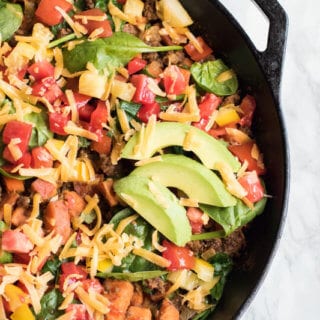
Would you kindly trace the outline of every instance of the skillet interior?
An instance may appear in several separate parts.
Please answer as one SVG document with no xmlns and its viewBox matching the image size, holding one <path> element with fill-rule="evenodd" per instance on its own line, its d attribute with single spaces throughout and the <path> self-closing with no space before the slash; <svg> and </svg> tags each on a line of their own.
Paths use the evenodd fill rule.
<svg viewBox="0 0 320 320">
<path fill-rule="evenodd" d="M 229 13 L 215 1 L 201 0 L 183 0 L 183 4 L 196 22 L 194 28 L 205 37 L 218 56 L 222 58 L 236 71 L 243 89 L 249 89 L 256 98 L 258 102 L 253 128 L 254 134 L 263 153 L 267 170 L 265 180 L 268 194 L 272 196 L 269 200 L 264 214 L 255 220 L 253 227 L 249 230 L 248 235 L 249 242 L 248 253 L 249 270 L 234 270 L 226 286 L 223 298 L 211 319 L 231 319 L 241 315 L 253 298 L 255 293 L 265 274 L 273 256 L 280 235 L 282 222 L 285 214 L 287 194 L 288 164 L 287 158 L 288 154 L 285 135 L 279 105 L 255 56 L 251 42 Z"/>
</svg>

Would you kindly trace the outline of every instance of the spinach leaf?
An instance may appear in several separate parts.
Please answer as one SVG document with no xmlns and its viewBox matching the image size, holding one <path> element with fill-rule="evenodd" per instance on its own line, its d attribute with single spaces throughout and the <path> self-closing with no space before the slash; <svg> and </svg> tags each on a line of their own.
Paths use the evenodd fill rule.
<svg viewBox="0 0 320 320">
<path fill-rule="evenodd" d="M 0 175 L 19 180 L 27 180 L 33 178 L 30 176 L 22 176 L 14 174 L 11 174 L 2 168 L 0 168 Z M 4 161 L 1 157 L 0 159 L 0 165 L 3 165 L 4 163 Z"/>
<path fill-rule="evenodd" d="M 62 295 L 59 291 L 58 289 L 53 289 L 53 290 L 49 292 L 42 297 L 40 302 L 41 304 L 41 311 L 40 313 L 36 315 L 36 319 L 39 320 L 54 320 L 64 313 L 63 311 L 59 310 L 58 309 L 64 299 Z"/>
<path fill-rule="evenodd" d="M 0 0 L 0 33 L 2 41 L 4 41 L 12 37 L 14 33 L 18 30 L 22 23 L 23 17 L 23 12 L 21 6 L 17 4 L 8 3 L 4 1 Z"/>
<path fill-rule="evenodd" d="M 41 273 L 45 273 L 49 271 L 50 272 L 56 277 L 58 275 L 59 269 L 61 265 L 61 262 L 57 256 L 54 256 L 53 258 L 47 261 L 41 271 Z"/>
<path fill-rule="evenodd" d="M 125 280 L 129 281 L 134 282 L 140 281 L 157 277 L 167 274 L 167 271 L 158 270 L 154 270 L 152 271 L 143 271 L 135 272 L 111 273 L 98 273 L 97 276 L 103 278 L 110 278 L 108 277 L 114 278 L 120 280 Z"/>
<path fill-rule="evenodd" d="M 29 144 L 29 147 L 32 148 L 39 146 L 41 146 L 46 143 L 47 140 L 53 137 L 53 133 L 49 130 L 48 125 L 48 118 L 47 113 L 43 110 L 39 113 L 34 113 L 34 112 L 27 114 L 24 118 L 25 120 L 33 123 L 34 124 Z"/>
<path fill-rule="evenodd" d="M 156 270 L 159 268 L 150 262 L 141 257 L 137 256 L 133 254 L 129 254 L 128 256 L 122 259 L 121 266 L 116 266 L 112 269 L 114 273 L 133 272 L 140 272 L 147 271 Z M 152 232 L 155 230 L 142 218 L 140 217 L 134 221 L 136 222 L 128 225 L 124 230 L 124 232 L 130 235 L 133 235 L 140 239 L 144 242 L 143 248 L 152 251 Z M 115 216 L 109 222 L 114 224 L 115 229 L 121 220 L 135 213 L 131 208 L 126 208 L 113 215 Z"/>
<path fill-rule="evenodd" d="M 237 78 L 235 74 L 229 79 L 220 83 L 219 78 L 218 80 L 219 75 L 226 71 L 231 70 L 223 63 L 224 62 L 220 59 L 213 61 L 209 61 L 202 63 L 195 63 L 192 65 L 190 70 L 193 78 L 199 87 L 200 87 L 206 91 L 211 92 L 217 95 L 221 96 L 232 95 L 237 91 L 238 87 L 238 82 Z"/>
<path fill-rule="evenodd" d="M 134 119 L 138 121 L 140 121 L 137 117 L 137 113 L 141 106 L 140 104 L 126 101 L 120 101 L 120 103 L 119 107 L 126 112 L 126 114 L 129 122 L 132 119 Z"/>
<path fill-rule="evenodd" d="M 211 309 L 208 309 L 198 314 L 194 317 L 193 316 L 192 320 L 203 320 L 207 319 L 207 318 L 213 310 L 213 308 L 209 308 Z"/>
<path fill-rule="evenodd" d="M 227 254 L 223 253 L 218 253 L 210 260 L 209 261 L 214 267 L 214 276 L 219 276 L 220 278 L 219 282 L 211 289 L 210 294 L 216 304 L 220 299 L 222 295 L 225 284 L 227 280 L 227 277 L 231 270 L 232 270 L 233 264 L 232 260 Z"/>
<path fill-rule="evenodd" d="M 72 73 L 85 70 L 88 62 L 91 62 L 99 70 L 106 68 L 111 72 L 116 68 L 125 65 L 135 56 L 139 53 L 150 52 L 156 52 L 182 49 L 182 46 L 167 46 L 153 47 L 146 44 L 138 38 L 126 32 L 116 32 L 110 37 L 102 38 L 92 41 L 85 40 L 76 46 L 71 50 L 64 49 L 63 52 L 64 66 Z"/>
<path fill-rule="evenodd" d="M 265 207 L 267 199 L 263 197 L 263 199 L 256 203 L 252 210 L 248 207 L 240 200 L 238 200 L 236 205 L 232 207 L 226 207 L 224 208 L 201 204 L 200 208 L 209 215 L 212 219 L 223 227 L 226 236 L 228 235 L 240 227 L 243 226 L 253 220 L 254 218 L 262 213 Z"/>
</svg>

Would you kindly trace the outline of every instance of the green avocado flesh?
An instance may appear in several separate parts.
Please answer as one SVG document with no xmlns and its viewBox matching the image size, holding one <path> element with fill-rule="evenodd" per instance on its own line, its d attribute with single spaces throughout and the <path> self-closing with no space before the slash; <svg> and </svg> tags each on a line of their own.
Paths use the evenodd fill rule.
<svg viewBox="0 0 320 320">
<path fill-rule="evenodd" d="M 189 221 L 186 215 L 186 211 L 183 206 L 179 205 L 178 199 L 176 197 L 170 190 L 161 184 L 146 177 L 134 175 L 130 175 L 119 180 L 114 183 L 114 189 L 117 195 L 125 202 L 137 212 L 147 221 L 168 239 L 179 246 L 184 246 L 187 242 L 191 240 L 191 229 Z"/>
<path fill-rule="evenodd" d="M 226 189 L 223 183 L 214 172 L 198 162 L 182 155 L 167 154 L 157 157 L 157 161 L 150 162 L 135 169 L 130 175 L 145 176 L 167 187 L 173 187 L 182 191 L 191 199 L 195 200 L 200 203 L 223 207 L 235 206 L 236 200 Z"/>
<path fill-rule="evenodd" d="M 240 162 L 230 152 L 225 145 L 205 132 L 191 125 L 181 123 L 165 122 L 156 123 L 154 131 L 148 138 L 147 144 L 141 148 L 140 152 L 135 151 L 143 139 L 140 138 L 141 131 L 138 132 L 130 138 L 122 151 L 121 156 L 123 158 L 135 160 L 140 160 L 152 157 L 156 153 L 165 148 L 171 146 L 185 146 L 185 141 L 189 138 L 188 149 L 185 151 L 192 151 L 208 169 L 215 169 L 216 163 L 221 162 L 226 163 L 231 166 L 234 172 L 237 172 L 241 166 Z"/>
</svg>

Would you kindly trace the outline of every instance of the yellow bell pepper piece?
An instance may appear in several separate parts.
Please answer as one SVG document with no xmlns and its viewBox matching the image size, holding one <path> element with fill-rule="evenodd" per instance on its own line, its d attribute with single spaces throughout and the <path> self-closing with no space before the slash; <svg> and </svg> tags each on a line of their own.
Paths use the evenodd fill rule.
<svg viewBox="0 0 320 320">
<path fill-rule="evenodd" d="M 16 309 L 10 317 L 11 320 L 35 320 L 35 318 L 33 314 L 27 304 L 22 304 L 21 306 Z"/>
<path fill-rule="evenodd" d="M 8 302 L 10 311 L 12 311 L 13 312 L 23 304 L 27 304 L 30 303 L 30 299 L 27 293 L 25 293 L 22 289 L 15 285 L 11 284 L 7 284 L 5 287 L 4 291 L 5 297 Z"/>
<path fill-rule="evenodd" d="M 214 267 L 208 262 L 202 259 L 196 257 L 194 267 L 191 269 L 197 273 L 198 278 L 204 281 L 209 282 L 213 279 L 214 275 Z"/>
<path fill-rule="evenodd" d="M 98 262 L 98 268 L 97 266 L 98 271 L 105 273 L 111 272 L 113 267 L 113 265 L 110 259 L 103 259 Z"/>
<path fill-rule="evenodd" d="M 215 120 L 216 122 L 219 126 L 223 126 L 227 125 L 231 123 L 234 123 L 240 120 L 240 118 L 236 110 L 235 110 L 231 108 L 220 108 L 218 112 L 217 116 Z"/>
</svg>

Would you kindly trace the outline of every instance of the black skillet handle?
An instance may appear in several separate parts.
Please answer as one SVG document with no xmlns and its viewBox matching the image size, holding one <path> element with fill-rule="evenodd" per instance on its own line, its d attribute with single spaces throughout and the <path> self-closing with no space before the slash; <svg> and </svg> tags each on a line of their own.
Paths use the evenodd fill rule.
<svg viewBox="0 0 320 320">
<path fill-rule="evenodd" d="M 271 87 L 274 95 L 277 101 L 279 97 L 281 76 L 282 72 L 283 60 L 285 52 L 288 23 L 287 15 L 284 10 L 278 2 L 277 0 L 253 0 L 262 10 L 269 20 L 270 24 L 267 47 L 265 51 L 263 52 L 256 50 L 256 55 Z"/>
</svg>

